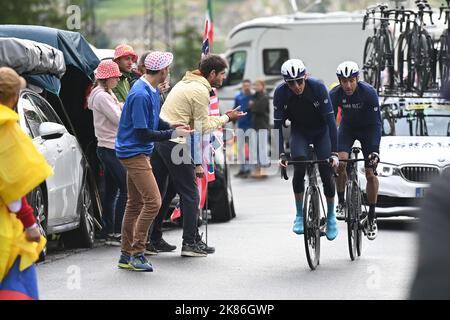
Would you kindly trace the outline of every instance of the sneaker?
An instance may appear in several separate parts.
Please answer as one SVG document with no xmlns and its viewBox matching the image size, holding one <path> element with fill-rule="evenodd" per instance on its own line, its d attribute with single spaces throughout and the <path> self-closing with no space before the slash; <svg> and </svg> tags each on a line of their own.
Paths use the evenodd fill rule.
<svg viewBox="0 0 450 320">
<path fill-rule="evenodd" d="M 339 220 L 345 220 L 345 204 L 343 203 L 339 203 L 336 208 L 336 219 Z"/>
<path fill-rule="evenodd" d="M 238 178 L 244 175 L 246 173 L 242 171 L 237 172 L 235 175 L 234 173 L 234 177 Z"/>
<path fill-rule="evenodd" d="M 106 235 L 105 243 L 106 245 L 115 246 L 121 246 L 121 239 L 120 235 L 118 238 L 115 234 L 110 234 Z"/>
<path fill-rule="evenodd" d="M 152 242 L 153 247 L 158 251 L 156 252 L 169 252 L 173 251 L 177 248 L 175 245 L 171 245 L 168 243 L 162 238 L 157 242 Z"/>
<path fill-rule="evenodd" d="M 377 230 L 378 232 L 377 225 L 377 220 L 375 219 L 371 222 L 369 222 L 365 225 L 367 225 L 366 233 L 369 240 L 374 240 L 377 236 Z"/>
<path fill-rule="evenodd" d="M 106 239 L 107 235 L 103 233 L 99 232 L 100 233 L 95 233 L 94 237 L 96 241 L 97 240 L 102 241 L 106 241 Z"/>
<path fill-rule="evenodd" d="M 201 240 L 197 242 L 197 244 L 199 247 L 201 249 L 207 253 L 207 254 L 211 254 L 215 253 L 215 248 L 213 247 L 208 246 L 203 240 Z"/>
<path fill-rule="evenodd" d="M 151 241 L 147 243 L 146 248 L 144 254 L 147 255 L 156 255 L 158 254 L 158 250 L 154 247 L 153 243 Z"/>
<path fill-rule="evenodd" d="M 139 254 L 135 256 L 134 256 L 130 259 L 130 263 L 131 268 L 133 271 L 146 272 L 153 272 L 153 268 L 150 262 L 145 258 L 144 254 Z"/>
<path fill-rule="evenodd" d="M 299 235 L 303 234 L 304 233 L 303 218 L 302 216 L 296 216 L 296 218 L 294 222 L 293 231 L 295 233 Z"/>
<path fill-rule="evenodd" d="M 250 177 L 251 176 L 251 172 L 250 171 L 246 171 L 245 173 L 244 171 L 240 177 L 244 179 L 246 179 Z"/>
<path fill-rule="evenodd" d="M 118 268 L 123 269 L 128 269 L 128 270 L 132 269 L 132 266 L 130 264 L 131 257 L 123 254 L 120 257 L 118 264 Z"/>
<path fill-rule="evenodd" d="M 198 243 L 191 244 L 183 243 L 181 254 L 182 256 L 189 257 L 205 257 L 207 256 L 207 252 L 201 249 Z"/>
</svg>

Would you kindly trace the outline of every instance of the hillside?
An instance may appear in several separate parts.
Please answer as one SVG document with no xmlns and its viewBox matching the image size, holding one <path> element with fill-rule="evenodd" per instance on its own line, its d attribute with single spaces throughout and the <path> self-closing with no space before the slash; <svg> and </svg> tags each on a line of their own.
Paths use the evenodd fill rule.
<svg viewBox="0 0 450 320">
<path fill-rule="evenodd" d="M 145 26 L 145 0 L 97 0 L 96 12 L 98 25 L 110 40 L 111 46 L 121 42 L 127 42 L 134 45 L 138 50 L 149 46 L 148 35 L 148 30 Z M 214 0 L 215 45 L 213 49 L 216 53 L 224 50 L 226 37 L 233 27 L 242 22 L 256 17 L 292 13 L 292 8 L 289 0 Z M 203 27 L 206 4 L 206 0 L 173 0 L 174 31 L 182 31 L 188 25 L 193 26 L 199 33 L 203 33 Z M 299 10 L 307 7 L 309 11 L 346 11 L 361 10 L 372 4 L 379 2 L 374 0 L 322 0 L 321 4 L 311 6 L 312 0 L 297 0 Z M 155 19 L 159 23 L 160 35 L 164 37 L 163 13 L 156 13 Z M 441 4 L 441 0 L 428 0 L 435 9 Z M 409 0 L 405 3 L 413 4 L 413 0 Z M 387 1 L 393 6 L 393 1 Z M 164 0 L 155 0 L 159 3 Z"/>
</svg>

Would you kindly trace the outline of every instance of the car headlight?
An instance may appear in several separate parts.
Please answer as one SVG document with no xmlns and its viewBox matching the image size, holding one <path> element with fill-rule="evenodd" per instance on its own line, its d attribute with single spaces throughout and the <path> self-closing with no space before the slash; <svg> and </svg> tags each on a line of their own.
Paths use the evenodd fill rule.
<svg viewBox="0 0 450 320">
<path fill-rule="evenodd" d="M 377 170 L 378 174 L 383 177 L 387 177 L 398 174 L 398 167 L 396 166 L 384 163 L 379 163 Z"/>
</svg>

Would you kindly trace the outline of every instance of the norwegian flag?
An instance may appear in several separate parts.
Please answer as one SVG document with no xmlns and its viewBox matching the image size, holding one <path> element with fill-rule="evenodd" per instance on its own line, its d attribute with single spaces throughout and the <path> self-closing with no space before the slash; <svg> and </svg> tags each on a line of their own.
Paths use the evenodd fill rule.
<svg viewBox="0 0 450 320">
<path fill-rule="evenodd" d="M 207 3 L 207 9 L 205 19 L 205 24 L 203 40 L 201 58 L 202 56 L 202 58 L 210 53 L 210 48 L 212 47 L 214 30 L 213 24 L 212 7 L 212 0 L 208 0 Z"/>
</svg>

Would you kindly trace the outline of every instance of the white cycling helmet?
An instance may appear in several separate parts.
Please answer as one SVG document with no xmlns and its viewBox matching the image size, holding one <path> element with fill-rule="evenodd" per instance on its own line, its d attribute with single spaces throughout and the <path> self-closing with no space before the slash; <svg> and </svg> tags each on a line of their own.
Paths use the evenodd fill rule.
<svg viewBox="0 0 450 320">
<path fill-rule="evenodd" d="M 284 62 L 281 68 L 281 73 L 283 76 L 285 81 L 295 80 L 300 79 L 305 77 L 306 69 L 305 65 L 304 64 L 301 60 L 297 59 L 291 59 Z"/>
<path fill-rule="evenodd" d="M 356 77 L 358 76 L 360 71 L 358 66 L 356 62 L 350 61 L 345 61 L 340 64 L 337 68 L 336 74 L 338 78 L 349 78 Z"/>
</svg>

